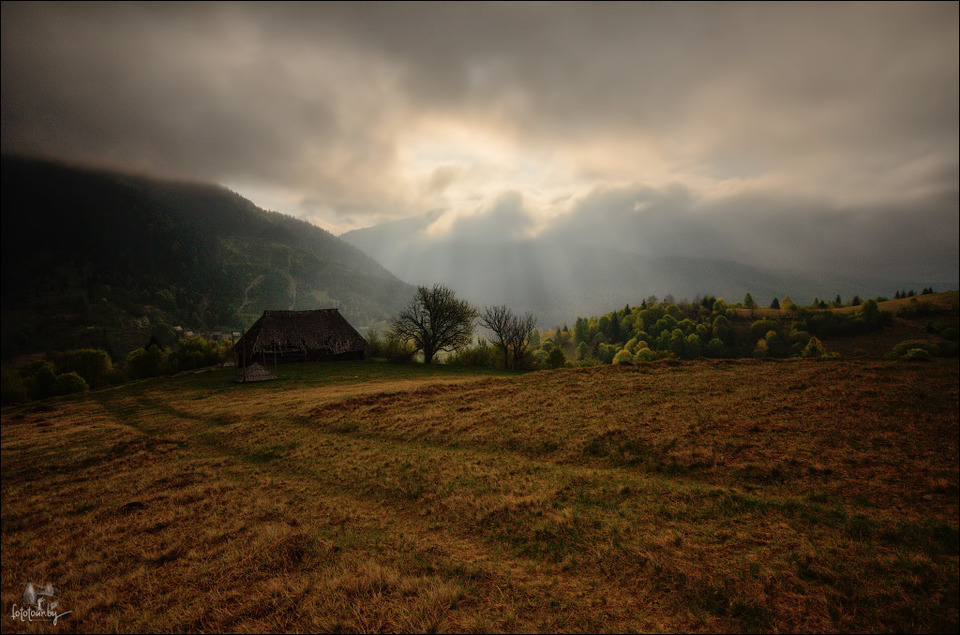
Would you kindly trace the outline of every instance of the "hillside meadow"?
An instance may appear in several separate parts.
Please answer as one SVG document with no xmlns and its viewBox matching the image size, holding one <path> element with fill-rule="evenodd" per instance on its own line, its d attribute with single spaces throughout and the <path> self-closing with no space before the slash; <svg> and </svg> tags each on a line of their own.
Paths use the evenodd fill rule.
<svg viewBox="0 0 960 635">
<path fill-rule="evenodd" d="M 361 362 L 280 366 L 278 382 L 237 385 L 228 370 L 178 375 L 2 410 L 2 624 L 4 632 L 418 631 L 711 632 L 950 632 L 958 627 L 958 360 L 922 361 L 807 360 L 666 362 L 509 374 L 448 367 Z M 15 621 L 10 614 L 28 582 L 57 585 L 64 618 L 58 625 Z"/>
</svg>

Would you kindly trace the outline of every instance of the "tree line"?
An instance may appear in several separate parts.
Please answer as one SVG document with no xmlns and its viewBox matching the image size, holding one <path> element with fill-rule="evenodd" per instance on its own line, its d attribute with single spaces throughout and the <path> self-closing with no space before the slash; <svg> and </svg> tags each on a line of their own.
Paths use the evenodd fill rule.
<svg viewBox="0 0 960 635">
<path fill-rule="evenodd" d="M 442 285 L 435 285 L 431 288 L 420 286 L 410 302 L 391 323 L 387 345 L 406 353 L 422 353 L 425 364 L 432 364 L 440 352 L 456 352 L 467 348 L 472 341 L 474 328 L 476 321 L 494 335 L 493 346 L 502 356 L 504 368 L 511 369 L 523 368 L 529 352 L 530 338 L 536 327 L 536 320 L 532 314 L 517 315 L 506 305 L 490 306 L 478 310 L 465 301 L 458 299 L 452 290 Z M 374 336 L 374 346 L 380 345 Z M 374 353 L 381 351 L 378 346 Z"/>
<path fill-rule="evenodd" d="M 145 346 L 131 351 L 121 364 L 115 364 L 108 353 L 103 349 L 86 348 L 51 354 L 49 359 L 34 361 L 18 369 L 4 367 L 0 376 L 0 401 L 4 405 L 19 403 L 75 393 L 121 383 L 129 380 L 168 375 L 222 363 L 232 357 L 230 342 L 220 342 L 195 336 L 180 339 L 176 348 L 164 346 L 154 338 Z"/>
<path fill-rule="evenodd" d="M 668 358 L 679 359 L 753 357 L 757 358 L 818 357 L 831 356 L 822 343 L 824 338 L 851 336 L 883 329 L 893 322 L 893 313 L 879 310 L 878 302 L 887 298 L 863 300 L 856 295 L 845 304 L 839 294 L 830 302 L 818 299 L 808 306 L 799 306 L 788 296 L 773 299 L 769 306 L 779 313 L 764 313 L 748 292 L 742 301 L 731 305 L 723 299 L 707 296 L 693 302 L 648 296 L 639 306 L 620 309 L 596 317 L 578 317 L 572 330 L 566 324 L 540 332 L 532 314 L 518 315 L 505 305 L 488 306 L 479 310 L 458 299 L 450 289 L 436 284 L 433 288 L 420 287 L 408 306 L 395 318 L 384 342 L 375 334 L 371 337 L 371 355 L 406 360 L 421 352 L 425 363 L 433 363 L 439 354 L 446 351 L 445 363 L 479 366 L 495 366 L 507 369 L 554 368 L 570 362 L 582 365 L 645 362 Z M 493 334 L 489 342 L 482 338 L 473 341 L 475 323 Z M 824 310 L 841 307 L 857 307 L 851 314 Z M 897 314 L 918 313 L 917 307 L 903 307 Z"/>
</svg>

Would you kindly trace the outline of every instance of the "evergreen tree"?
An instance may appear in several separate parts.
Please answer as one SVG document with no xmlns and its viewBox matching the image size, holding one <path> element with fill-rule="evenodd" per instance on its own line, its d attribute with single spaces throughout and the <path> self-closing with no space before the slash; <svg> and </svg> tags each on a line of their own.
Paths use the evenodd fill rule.
<svg viewBox="0 0 960 635">
<path fill-rule="evenodd" d="M 589 327 L 586 319 L 578 317 L 575 323 L 574 334 L 574 339 L 575 343 L 579 344 L 588 340 Z"/>
</svg>

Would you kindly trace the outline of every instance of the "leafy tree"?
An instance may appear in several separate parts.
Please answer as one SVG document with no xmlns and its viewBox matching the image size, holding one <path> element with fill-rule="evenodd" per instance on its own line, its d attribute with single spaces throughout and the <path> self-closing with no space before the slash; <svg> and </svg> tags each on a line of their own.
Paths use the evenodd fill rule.
<svg viewBox="0 0 960 635">
<path fill-rule="evenodd" d="M 695 334 L 691 334 L 687 336 L 684 345 L 684 354 L 687 359 L 696 359 L 701 356 L 702 348 L 702 344 L 700 338 Z"/>
<path fill-rule="evenodd" d="M 684 335 L 688 335 L 692 333 L 696 330 L 696 324 L 691 318 L 686 318 L 677 324 L 677 327 L 683 331 Z"/>
<path fill-rule="evenodd" d="M 743 302 L 744 307 L 750 309 L 754 308 L 756 306 L 751 294 L 748 292 L 745 296 Z"/>
<path fill-rule="evenodd" d="M 888 312 L 880 310 L 876 301 L 871 299 L 861 304 L 858 313 L 859 316 L 870 330 L 875 330 L 881 328 L 892 319 L 892 315 Z"/>
<path fill-rule="evenodd" d="M 392 332 L 400 341 L 412 341 L 416 350 L 423 351 L 425 364 L 430 364 L 439 351 L 453 351 L 468 345 L 472 338 L 473 322 L 478 313 L 465 301 L 458 300 L 453 291 L 443 285 L 435 285 L 431 290 L 421 285 L 410 303 L 392 323 Z"/>
<path fill-rule="evenodd" d="M 585 342 L 581 342 L 577 347 L 577 360 L 583 360 L 589 358 L 589 345 Z"/>
<path fill-rule="evenodd" d="M 611 364 L 615 355 L 618 351 L 617 347 L 614 345 L 602 343 L 598 347 L 596 353 L 596 357 L 602 364 Z"/>
<path fill-rule="evenodd" d="M 723 358 L 726 354 L 724 343 L 720 338 L 715 337 L 708 342 L 704 351 L 707 356 L 713 358 Z"/>
<path fill-rule="evenodd" d="M 563 351 L 560 347 L 555 347 L 551 350 L 546 362 L 550 368 L 554 369 L 562 367 L 566 362 L 566 357 Z"/>
<path fill-rule="evenodd" d="M 765 339 L 769 356 L 774 357 L 785 357 L 789 355 L 790 349 L 789 343 L 776 331 L 771 330 L 767 332 L 764 338 Z"/>
<path fill-rule="evenodd" d="M 713 332 L 716 337 L 726 342 L 731 332 L 731 325 L 729 319 L 723 315 L 718 315 L 713 322 Z"/>
<path fill-rule="evenodd" d="M 684 358 L 686 353 L 686 338 L 682 331 L 678 328 L 671 333 L 669 346 L 669 350 L 678 358 Z"/>
</svg>

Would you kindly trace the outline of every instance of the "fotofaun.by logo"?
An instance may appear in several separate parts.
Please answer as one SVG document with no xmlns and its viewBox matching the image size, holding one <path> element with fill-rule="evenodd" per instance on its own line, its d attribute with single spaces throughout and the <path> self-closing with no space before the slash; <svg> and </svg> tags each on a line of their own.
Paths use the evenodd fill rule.
<svg viewBox="0 0 960 635">
<path fill-rule="evenodd" d="M 42 589 L 35 586 L 32 582 L 28 582 L 22 596 L 23 605 L 12 604 L 11 615 L 12 619 L 24 622 L 45 621 L 57 625 L 60 620 L 69 615 L 72 611 L 61 611 L 61 604 L 57 588 L 48 582 Z"/>
</svg>

